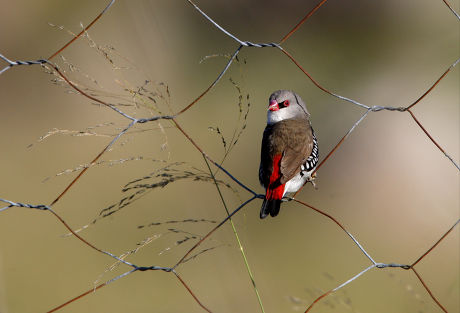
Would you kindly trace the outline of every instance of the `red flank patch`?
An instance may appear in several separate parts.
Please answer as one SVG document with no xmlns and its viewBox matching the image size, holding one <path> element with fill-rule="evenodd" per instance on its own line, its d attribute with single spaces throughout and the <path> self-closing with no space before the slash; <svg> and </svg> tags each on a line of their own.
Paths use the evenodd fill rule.
<svg viewBox="0 0 460 313">
<path fill-rule="evenodd" d="M 275 155 L 273 161 L 273 170 L 271 175 L 270 178 L 269 184 L 266 191 L 266 199 L 273 200 L 278 200 L 282 199 L 283 194 L 285 185 L 280 185 L 272 189 L 272 185 L 280 178 L 280 164 L 282 156 L 283 155 Z"/>
</svg>

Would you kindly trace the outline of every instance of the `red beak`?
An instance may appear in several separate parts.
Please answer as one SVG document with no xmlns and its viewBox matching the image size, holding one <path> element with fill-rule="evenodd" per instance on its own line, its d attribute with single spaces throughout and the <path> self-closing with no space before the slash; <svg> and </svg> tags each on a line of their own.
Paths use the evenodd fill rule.
<svg viewBox="0 0 460 313">
<path fill-rule="evenodd" d="M 269 108 L 267 108 L 271 111 L 278 111 L 280 109 L 279 106 L 278 102 L 275 100 L 271 100 L 269 104 Z"/>
</svg>

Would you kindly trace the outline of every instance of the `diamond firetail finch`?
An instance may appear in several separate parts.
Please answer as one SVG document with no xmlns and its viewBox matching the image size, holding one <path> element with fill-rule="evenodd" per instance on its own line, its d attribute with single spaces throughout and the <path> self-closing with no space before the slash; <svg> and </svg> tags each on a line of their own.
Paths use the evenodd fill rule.
<svg viewBox="0 0 460 313">
<path fill-rule="evenodd" d="M 266 191 L 260 214 L 261 220 L 270 214 L 274 218 L 279 212 L 282 198 L 288 193 L 295 193 L 311 178 L 311 174 L 317 166 L 319 153 L 317 141 L 310 122 L 310 115 L 303 100 L 295 92 L 286 90 L 277 90 L 270 95 L 267 116 L 267 125 L 263 134 L 261 150 L 261 159 L 259 171 L 259 180 Z"/>
</svg>

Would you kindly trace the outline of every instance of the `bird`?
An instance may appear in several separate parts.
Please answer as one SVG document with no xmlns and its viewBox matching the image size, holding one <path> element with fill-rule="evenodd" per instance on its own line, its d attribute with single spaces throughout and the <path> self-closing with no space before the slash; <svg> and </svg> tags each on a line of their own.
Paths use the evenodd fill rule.
<svg viewBox="0 0 460 313">
<path fill-rule="evenodd" d="M 259 171 L 259 181 L 266 191 L 259 217 L 263 219 L 269 215 L 273 217 L 278 216 L 282 199 L 287 193 L 295 193 L 308 181 L 312 180 L 311 175 L 316 168 L 319 155 L 318 142 L 310 122 L 310 115 L 303 100 L 294 91 L 286 90 L 277 90 L 270 95 L 267 113 L 267 124 L 263 133 L 261 148 L 261 157 Z"/>
</svg>

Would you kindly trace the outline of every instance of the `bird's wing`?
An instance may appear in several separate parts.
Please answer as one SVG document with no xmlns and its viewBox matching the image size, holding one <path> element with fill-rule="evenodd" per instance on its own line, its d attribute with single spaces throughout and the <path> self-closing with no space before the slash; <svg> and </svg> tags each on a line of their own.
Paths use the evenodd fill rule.
<svg viewBox="0 0 460 313">
<path fill-rule="evenodd" d="M 259 180 L 261 184 L 264 188 L 268 187 L 270 179 L 273 169 L 273 158 L 276 152 L 274 150 L 274 138 L 276 138 L 276 134 L 274 134 L 274 129 L 273 125 L 267 125 L 264 131 L 262 140 L 261 149 L 261 160 L 259 170 Z"/>
<path fill-rule="evenodd" d="M 311 153 L 313 148 L 313 133 L 309 121 L 304 119 L 292 120 L 288 123 L 284 123 L 283 128 L 283 137 L 285 141 L 285 144 L 280 166 L 280 183 L 284 184 L 296 175 L 301 171 L 301 165 L 304 164 Z"/>
<path fill-rule="evenodd" d="M 306 160 L 311 153 L 313 148 L 313 136 L 311 127 L 309 121 L 305 119 L 294 120 L 292 119 L 279 122 L 275 124 L 267 126 L 263 135 L 261 151 L 261 161 L 259 169 L 259 181 L 266 189 L 269 183 L 274 167 L 273 160 L 280 160 L 277 156 L 281 156 L 280 165 L 275 167 L 279 168 L 279 178 L 274 186 L 284 184 L 300 172 L 301 166 Z"/>
</svg>

